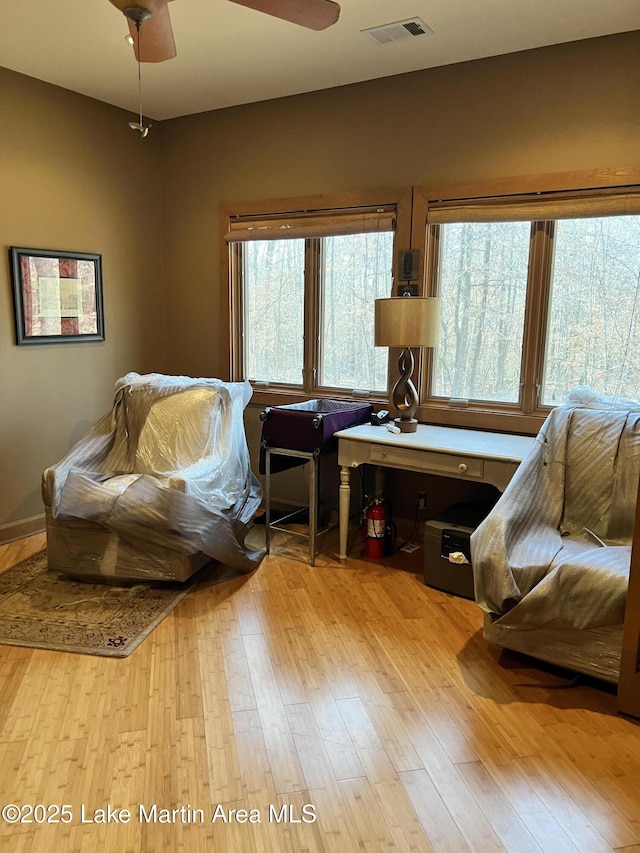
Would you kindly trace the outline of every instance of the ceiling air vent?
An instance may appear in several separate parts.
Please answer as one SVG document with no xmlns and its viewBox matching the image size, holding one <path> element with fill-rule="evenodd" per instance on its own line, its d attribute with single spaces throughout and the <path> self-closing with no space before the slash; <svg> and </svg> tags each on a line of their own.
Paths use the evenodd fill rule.
<svg viewBox="0 0 640 853">
<path fill-rule="evenodd" d="M 434 33 L 420 18 L 416 17 L 406 20 L 388 24 L 372 28 L 365 29 L 361 31 L 375 43 L 381 45 L 402 41 L 412 38 Z"/>
</svg>

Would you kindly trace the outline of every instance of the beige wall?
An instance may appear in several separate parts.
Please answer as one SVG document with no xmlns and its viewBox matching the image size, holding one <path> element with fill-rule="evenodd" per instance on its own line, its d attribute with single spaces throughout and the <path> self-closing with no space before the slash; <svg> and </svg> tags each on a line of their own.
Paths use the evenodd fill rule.
<svg viewBox="0 0 640 853">
<path fill-rule="evenodd" d="M 57 459 L 110 404 L 113 380 L 129 369 L 228 377 L 226 285 L 219 276 L 218 207 L 223 202 L 557 171 L 639 166 L 640 125 L 640 33 L 636 32 L 483 60 L 164 122 L 141 144 L 127 127 L 128 113 L 0 69 L 0 232 L 3 244 L 100 252 L 103 256 L 106 337 L 105 344 L 32 347 L 15 347 L 7 261 L 0 265 L 0 524 L 40 513 L 39 480 L 41 469 Z M 260 431 L 253 412 L 249 429 L 253 451 Z"/>
<path fill-rule="evenodd" d="M 41 513 L 40 478 L 43 468 L 59 459 L 95 419 L 109 409 L 114 381 L 125 371 L 168 368 L 161 356 L 164 351 L 162 289 L 160 195 L 158 189 L 157 140 L 138 141 L 127 125 L 130 116 L 123 111 L 0 68 L 0 237 L 3 255 L 0 268 L 0 526 Z M 102 254 L 106 341 L 101 343 L 25 346 L 15 346 L 12 294 L 7 247 L 14 246 L 94 252 Z"/>
<path fill-rule="evenodd" d="M 640 165 L 640 31 L 455 65 L 335 89 L 182 118 L 163 123 L 162 146 L 165 204 L 166 281 L 172 364 L 176 373 L 229 375 L 226 288 L 219 271 L 218 206 L 226 202 L 543 173 L 630 167 Z M 305 478 L 299 469 L 274 483 L 275 496 L 304 502 Z M 395 485 L 394 508 L 397 514 L 413 515 L 417 486 L 405 477 Z M 259 407 L 248 411 L 247 428 L 252 454 L 256 460 L 260 434 Z M 443 494 L 442 482 L 433 493 Z"/>
<path fill-rule="evenodd" d="M 218 249 L 218 204 L 227 202 L 459 180 L 561 171 L 633 166 L 640 164 L 640 31 L 476 61 L 319 92 L 188 117 L 163 123 L 163 145 L 168 313 L 176 327 L 172 340 L 172 363 L 177 371 L 225 374 L 227 370 L 226 309 L 222 307 Z"/>
</svg>

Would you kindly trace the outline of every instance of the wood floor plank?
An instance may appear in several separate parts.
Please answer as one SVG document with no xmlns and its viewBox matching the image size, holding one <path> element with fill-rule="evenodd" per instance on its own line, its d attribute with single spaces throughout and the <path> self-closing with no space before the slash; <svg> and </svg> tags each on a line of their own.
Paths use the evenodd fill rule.
<svg viewBox="0 0 640 853">
<path fill-rule="evenodd" d="M 304 790 L 307 788 L 300 765 L 296 749 L 287 720 L 284 706 L 276 680 L 266 641 L 263 635 L 245 635 L 244 642 L 266 745 L 277 794 L 281 794 Z"/>
<path fill-rule="evenodd" d="M 424 765 L 431 782 L 452 816 L 460 833 L 470 849 L 485 853 L 502 851 L 503 847 L 492 825 L 478 805 L 468 787 L 449 757 L 430 725 L 428 712 L 424 714 L 411 693 L 391 694 L 389 698 L 398 714 L 398 724 L 404 727 Z"/>
<path fill-rule="evenodd" d="M 240 624 L 241 630 L 243 635 L 262 634 L 262 625 L 256 601 L 256 594 L 254 593 L 249 579 L 245 579 L 241 582 L 239 581 L 233 582 L 233 605 L 236 616 Z M 221 595 L 225 594 L 220 586 L 220 590 L 214 590 Z"/>
<path fill-rule="evenodd" d="M 395 621 L 401 621 L 403 618 L 402 613 L 394 601 L 389 595 L 388 591 L 381 580 L 370 581 L 363 587 L 370 599 L 373 606 L 387 618 L 391 618 Z"/>
<path fill-rule="evenodd" d="M 212 662 L 221 661 L 222 669 L 214 667 L 223 685 L 232 712 L 255 709 L 257 705 L 243 641 L 242 628 L 232 600 L 217 603 L 209 601 L 208 596 L 195 596 L 199 614 L 198 631 L 199 664 L 202 668 L 202 661 L 206 658 Z M 211 694 L 203 692 L 203 702 L 209 701 Z"/>
<path fill-rule="evenodd" d="M 285 705 L 304 703 L 308 702 L 308 697 L 295 656 L 286 633 L 286 629 L 267 629 L 265 635 L 269 646 L 272 665 L 282 700 Z"/>
<path fill-rule="evenodd" d="M 17 833 L 12 836 L 11 841 L 13 853 L 39 853 L 34 846 L 37 839 L 34 833 Z M 50 842 L 43 839 L 41 840 L 48 845 L 50 850 Z"/>
<path fill-rule="evenodd" d="M 471 740 L 480 760 L 489 756 L 494 763 L 503 763 L 507 765 L 515 758 L 535 754 L 536 747 L 530 743 L 531 729 L 537 728 L 532 720 L 530 728 L 522 726 L 520 716 L 512 714 L 507 703 L 497 706 L 501 710 L 496 714 L 496 705 L 491 701 L 485 701 L 483 695 L 460 685 L 441 689 L 438 693 L 462 731 L 474 733 Z M 544 740 L 544 730 L 537 729 L 537 741 L 540 745 Z"/>
<path fill-rule="evenodd" d="M 431 640 L 425 640 L 431 629 L 429 621 L 411 620 L 404 622 L 399 622 L 389 619 L 369 623 L 369 627 L 381 648 L 392 662 L 404 685 L 408 687 L 439 686 L 450 686 L 456 675 L 455 658 L 440 648 L 436 637 Z"/>
<path fill-rule="evenodd" d="M 539 853 L 542 849 L 494 780 L 480 761 L 457 765 L 456 769 L 467 786 L 508 853 Z"/>
<path fill-rule="evenodd" d="M 206 807 L 205 816 L 209 817 L 210 804 L 213 802 L 212 787 L 209 776 L 209 766 L 207 758 L 206 726 L 203 718 L 189 718 L 177 721 L 176 734 L 176 785 L 174 799 L 177 804 L 194 809 Z"/>
<path fill-rule="evenodd" d="M 151 636 L 152 650 L 150 705 L 148 727 L 145 733 L 146 763 L 142 803 L 150 807 L 154 804 L 161 808 L 170 808 L 179 805 L 176 801 L 178 766 L 176 755 L 178 728 L 176 716 L 176 687 L 175 672 L 172 662 L 175 655 L 175 633 L 173 624 L 167 625 L 165 620 Z M 176 829 L 174 825 L 165 826 L 156 822 L 145 822 L 141 830 L 141 845 L 143 850 L 154 848 L 165 850 L 176 843 Z M 104 802 L 109 802 L 107 791 Z"/>
<path fill-rule="evenodd" d="M 0 822 L 0 850 L 34 853 L 104 851 L 111 853 L 304 853 L 367 851 L 439 851 L 579 853 L 640 853 L 640 725 L 615 714 L 615 695 L 590 683 L 566 690 L 550 689 L 565 677 L 518 656 L 501 654 L 481 638 L 482 615 L 474 603 L 425 587 L 418 562 L 413 574 L 404 560 L 366 561 L 354 556 L 342 567 L 329 548 L 316 567 L 284 556 L 268 556 L 253 575 L 225 579 L 212 570 L 129 658 L 119 660 L 0 645 L 0 800 L 5 803 L 70 803 L 78 817 L 80 808 L 158 806 L 178 815 L 174 822 L 140 821 L 124 824 L 13 825 Z M 0 570 L 43 547 L 43 538 L 0 546 Z M 233 817 L 233 809 L 257 813 L 261 819 L 251 823 Z M 210 821 L 217 805 L 230 818 Z M 204 820 L 181 820 L 200 811 Z M 315 820 L 302 821 L 304 807 Z"/>
<path fill-rule="evenodd" d="M 368 716 L 377 734 L 394 769 L 398 772 L 423 769 L 424 765 L 414 747 L 408 734 L 403 726 L 398 724 L 398 717 L 394 704 L 397 700 L 397 693 L 405 691 L 398 691 L 392 694 L 384 693 L 375 679 L 370 677 L 367 682 L 363 677 L 359 692 Z"/>
<path fill-rule="evenodd" d="M 188 595 L 179 605 L 174 614 L 173 622 L 176 634 L 176 653 L 175 671 L 177 688 L 176 692 L 177 700 L 176 716 L 179 720 L 190 718 L 201 717 L 203 712 L 202 684 L 198 662 L 199 651 L 198 642 L 198 634 L 195 625 L 198 616 L 195 598 Z"/>
<path fill-rule="evenodd" d="M 333 788 L 337 785 L 330 761 L 317 725 L 315 717 L 309 704 L 288 705 L 285 710 L 287 719 L 306 784 L 307 789 Z"/>
<path fill-rule="evenodd" d="M 554 760 L 547 757 L 536 756 L 518 760 L 532 781 L 537 795 L 580 850 L 592 850 L 596 853 L 605 853 L 613 848 L 602 836 L 594 824 L 587 804 L 582 805 L 579 799 L 575 799 L 573 794 L 577 792 L 575 771 L 571 768 L 564 768 Z M 608 828 L 615 832 L 624 831 L 623 821 L 614 819 L 608 823 Z"/>
<path fill-rule="evenodd" d="M 27 752 L 28 741 L 26 740 L 16 741 L 1 744 L 0 748 L 2 757 L 2 772 L 0 776 L 0 803 L 10 803 L 15 800 L 16 792 L 21 791 L 24 783 L 21 778 L 22 770 Z M 5 833 L 7 826 L 0 821 L 0 834 Z"/>
<path fill-rule="evenodd" d="M 302 823 L 292 822 L 284 825 L 279 850 L 288 853 L 326 853 L 330 853 L 331 848 L 325 847 L 319 827 L 315 807 L 308 792 L 304 791 L 278 795 L 275 803 L 279 816 L 282 805 L 290 808 L 297 820 L 302 820 Z M 315 818 L 312 823 L 304 822 L 313 818 Z"/>
<path fill-rule="evenodd" d="M 345 811 L 345 819 L 350 828 L 350 833 L 352 840 L 356 840 L 360 848 L 367 851 L 392 851 L 398 849 L 385 819 L 378 806 L 375 794 L 368 779 L 364 778 L 342 780 L 338 785 Z"/>
<path fill-rule="evenodd" d="M 333 770 L 335 780 L 342 780 L 365 776 L 365 774 L 331 689 L 331 674 L 326 672 L 306 631 L 301 626 L 297 629 L 288 629 L 287 634 L 288 640 L 304 685 L 320 736 Z"/>
<path fill-rule="evenodd" d="M 14 647 L 11 652 L 6 654 L 0 667 L 0 721 L 9 720 L 12 715 L 13 706 L 29 665 L 32 653 L 28 650 Z M 2 729 L 0 723 L 0 739 L 2 736 Z"/>
<path fill-rule="evenodd" d="M 366 623 L 387 617 L 386 612 L 377 605 L 367 591 L 366 585 L 362 583 L 363 577 L 346 566 L 334 574 L 338 581 L 334 589 L 334 595 L 349 600 L 351 620 L 359 624 Z"/>
<path fill-rule="evenodd" d="M 44 532 L 39 534 L 0 545 L 0 572 L 1 572 L 38 553 L 46 548 L 46 535 Z"/>
<path fill-rule="evenodd" d="M 426 770 L 414 770 L 400 773 L 399 777 L 411 801 L 432 848 L 437 853 L 466 853 L 470 850 L 453 818 L 435 787 Z"/>
<path fill-rule="evenodd" d="M 354 658 L 349 649 L 345 647 L 348 641 L 349 627 L 344 625 L 328 624 L 318 618 L 311 612 L 301 614 L 301 623 L 316 654 L 316 660 L 320 662 L 334 699 L 352 698 L 359 695 L 353 677 Z"/>
<path fill-rule="evenodd" d="M 147 747 L 145 730 L 124 732 L 119 740 L 109 787 L 109 802 L 115 806 L 129 808 L 135 817 L 130 823 L 124 824 L 120 834 L 124 849 L 136 850 L 141 846 L 142 826 L 139 820 L 135 805 L 144 802 Z M 112 828 L 110 825 L 105 825 L 100 841 L 106 845 Z"/>
<path fill-rule="evenodd" d="M 387 573 L 379 582 L 387 597 L 392 603 L 402 620 L 420 619 L 425 617 L 425 608 L 423 598 L 414 594 L 415 584 L 415 577 L 409 573 L 400 571 L 392 575 Z M 381 611 L 386 615 L 389 611 L 388 607 Z M 430 607 L 429 611 L 432 615 L 435 609 Z M 367 589 L 371 589 L 370 585 Z"/>
<path fill-rule="evenodd" d="M 233 723 L 234 733 L 243 782 L 244 798 L 249 802 L 264 805 L 275 802 L 276 792 L 276 786 L 273 778 L 260 717 L 257 710 L 239 712 L 233 713 Z"/>
<path fill-rule="evenodd" d="M 565 825 L 557 819 L 557 810 L 549 808 L 531 781 L 520 759 L 514 759 L 509 765 L 484 763 L 493 778 L 520 818 L 527 827 L 545 853 L 576 853 L 576 841 L 565 830 Z M 594 844 L 601 844 L 599 837 L 594 835 Z M 576 807 L 575 813 L 580 813 Z"/>
<path fill-rule="evenodd" d="M 340 651 L 342 658 L 348 665 L 352 682 L 355 688 L 355 695 L 359 695 L 363 672 L 369 673 L 377 683 L 381 691 L 385 693 L 396 692 L 405 689 L 405 684 L 400 674 L 392 661 L 366 625 L 350 625 L 346 627 L 339 626 L 331 628 L 336 652 Z"/>
<path fill-rule="evenodd" d="M 405 850 L 430 850 L 430 845 L 410 800 L 366 712 L 364 705 L 360 699 L 340 700 L 338 705 L 357 748 L 359 756 L 376 797 L 377 806 L 384 817 L 396 845 Z"/>
<path fill-rule="evenodd" d="M 309 803 L 313 804 L 315 811 L 318 816 L 317 829 L 322 846 L 327 853 L 338 851 L 346 853 L 356 853 L 365 849 L 357 832 L 354 828 L 352 819 L 344 802 L 339 783 L 334 786 L 309 790 Z"/>
</svg>

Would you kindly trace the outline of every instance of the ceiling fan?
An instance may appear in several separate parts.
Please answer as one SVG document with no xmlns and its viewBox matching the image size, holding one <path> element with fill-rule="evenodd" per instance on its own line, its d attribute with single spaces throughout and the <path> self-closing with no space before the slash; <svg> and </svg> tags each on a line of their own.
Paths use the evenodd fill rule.
<svg viewBox="0 0 640 853">
<path fill-rule="evenodd" d="M 131 0 L 111 0 L 109 1 L 127 17 L 135 55 L 138 62 L 161 62 L 176 57 L 176 50 L 168 7 L 169 0 L 143 0 L 139 3 Z M 143 37 L 140 39 L 140 29 L 144 24 Z"/>
<path fill-rule="evenodd" d="M 110 0 L 128 19 L 136 59 L 140 62 L 160 62 L 176 57 L 176 50 L 168 7 L 169 0 L 140 0 L 140 4 L 130 0 Z M 323 30 L 337 22 L 340 12 L 340 5 L 332 0 L 230 0 L 232 2 L 313 30 Z M 140 28 L 144 23 L 143 38 L 140 38 Z"/>
</svg>

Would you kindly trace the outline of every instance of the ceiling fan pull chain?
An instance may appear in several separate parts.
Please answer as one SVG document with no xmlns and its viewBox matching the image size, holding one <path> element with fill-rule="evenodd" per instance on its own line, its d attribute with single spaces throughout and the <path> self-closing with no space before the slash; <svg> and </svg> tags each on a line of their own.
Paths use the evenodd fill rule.
<svg viewBox="0 0 640 853">
<path fill-rule="evenodd" d="M 149 17 L 148 11 L 146 16 L 137 15 L 136 17 L 131 17 L 135 24 L 137 39 L 137 59 L 138 81 L 139 117 L 139 122 L 129 122 L 129 126 L 137 132 L 141 140 L 147 136 L 149 128 L 144 126 L 143 118 L 142 103 L 141 72 L 141 25 L 142 21 Z"/>
<path fill-rule="evenodd" d="M 136 20 L 136 25 L 138 45 L 138 57 L 137 61 L 138 79 L 139 114 L 139 122 L 141 127 L 143 127 L 142 102 L 141 77 L 141 62 L 140 58 L 141 46 L 141 24 L 140 20 Z"/>
</svg>

